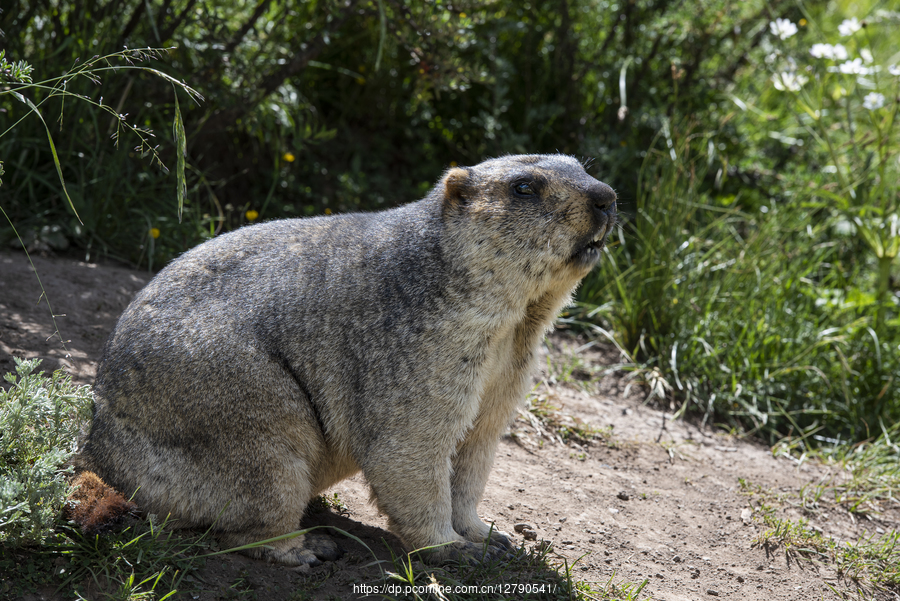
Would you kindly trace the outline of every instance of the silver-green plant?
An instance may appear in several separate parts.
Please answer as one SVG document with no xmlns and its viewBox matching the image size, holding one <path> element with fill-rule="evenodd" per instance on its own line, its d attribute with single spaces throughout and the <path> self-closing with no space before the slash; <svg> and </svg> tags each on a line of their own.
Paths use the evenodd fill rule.
<svg viewBox="0 0 900 601">
<path fill-rule="evenodd" d="M 16 374 L 5 374 L 4 379 L 12 385 L 8 390 L 0 389 L 0 541 L 5 546 L 15 547 L 40 542 L 48 535 L 56 524 L 67 492 L 66 471 L 60 467 L 73 455 L 80 426 L 89 418 L 93 397 L 89 386 L 75 386 L 64 372 L 58 370 L 48 377 L 36 372 L 40 359 L 23 360 L 16 357 Z"/>
</svg>

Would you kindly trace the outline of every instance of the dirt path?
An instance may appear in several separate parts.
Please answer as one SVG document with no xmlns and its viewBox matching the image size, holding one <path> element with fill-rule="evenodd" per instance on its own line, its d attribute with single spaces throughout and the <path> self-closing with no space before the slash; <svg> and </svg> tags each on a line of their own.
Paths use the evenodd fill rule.
<svg viewBox="0 0 900 601">
<path fill-rule="evenodd" d="M 481 509 L 482 515 L 508 533 L 518 524 L 527 522 L 539 540 L 552 541 L 555 557 L 575 564 L 575 578 L 593 583 L 649 581 L 641 597 L 672 601 L 708 599 L 773 600 L 838 599 L 831 587 L 849 598 L 858 598 L 852 583 L 839 578 L 831 564 L 788 563 L 782 550 L 767 551 L 753 544 L 764 528 L 739 480 L 764 490 L 781 517 L 807 517 L 813 527 L 844 540 L 898 527 L 900 513 L 882 513 L 878 521 L 856 517 L 824 504 L 811 514 L 794 507 L 791 501 L 803 486 L 817 483 L 834 474 L 823 466 L 776 457 L 766 448 L 681 422 L 641 405 L 636 393 L 625 399 L 622 380 L 608 376 L 596 384 L 583 384 L 577 369 L 569 383 L 545 383 L 568 373 L 572 350 L 549 349 L 551 360 L 537 377 L 536 398 L 559 408 L 560 413 L 613 432 L 605 441 L 582 446 L 554 441 L 540 423 L 521 418 L 501 444 Z M 149 280 L 148 274 L 118 267 L 93 265 L 60 258 L 33 258 L 66 346 L 60 343 L 38 284 L 23 253 L 0 253 L 0 371 L 13 370 L 12 356 L 43 358 L 45 371 L 63 367 L 79 382 L 90 383 L 107 335 L 133 294 Z M 200 591 L 194 599 L 224 599 L 237 592 L 255 591 L 260 599 L 288 599 L 298 587 L 313 588 L 311 598 L 355 598 L 353 584 L 374 583 L 369 554 L 353 540 L 341 540 L 348 552 L 342 560 L 302 573 L 233 555 L 208 563 L 194 584 Z M 385 541 L 399 551 L 397 541 L 386 531 L 386 521 L 368 501 L 368 491 L 361 475 L 331 489 L 348 508 L 343 517 L 328 512 L 323 519 L 363 539 L 382 559 L 390 556 Z M 589 349 L 580 353 L 582 368 L 613 360 L 608 351 Z M 574 348 L 570 338 L 556 335 L 550 346 Z M 892 593 L 880 592 L 874 598 L 899 599 Z"/>
</svg>

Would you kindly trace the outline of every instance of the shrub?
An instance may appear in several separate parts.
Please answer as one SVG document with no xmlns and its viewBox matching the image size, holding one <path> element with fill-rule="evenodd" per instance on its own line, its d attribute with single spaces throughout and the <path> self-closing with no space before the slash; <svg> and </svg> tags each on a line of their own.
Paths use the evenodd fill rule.
<svg viewBox="0 0 900 601">
<path fill-rule="evenodd" d="M 55 371 L 50 378 L 36 372 L 40 359 L 24 360 L 16 358 L 16 375 L 6 374 L 3 378 L 13 386 L 5 390 L 0 389 L 0 542 L 13 547 L 41 542 L 56 525 L 67 491 L 66 475 L 70 470 L 61 467 L 74 453 L 80 426 L 89 419 L 93 397 L 89 386 L 75 386 L 63 371 Z"/>
</svg>

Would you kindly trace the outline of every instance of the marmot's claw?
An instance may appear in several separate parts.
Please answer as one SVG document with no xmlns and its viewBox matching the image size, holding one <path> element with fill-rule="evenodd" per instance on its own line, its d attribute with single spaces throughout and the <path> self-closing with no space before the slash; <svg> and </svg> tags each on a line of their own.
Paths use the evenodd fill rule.
<svg viewBox="0 0 900 601">
<path fill-rule="evenodd" d="M 490 540 L 489 544 L 492 546 L 499 546 L 508 549 L 512 549 L 514 545 L 510 537 L 506 534 L 497 530 L 493 530 L 490 535 Z"/>
<path fill-rule="evenodd" d="M 503 546 L 496 544 L 492 542 L 488 548 L 487 558 L 494 561 L 507 561 L 513 559 L 516 555 L 516 549 L 513 545 Z"/>
</svg>

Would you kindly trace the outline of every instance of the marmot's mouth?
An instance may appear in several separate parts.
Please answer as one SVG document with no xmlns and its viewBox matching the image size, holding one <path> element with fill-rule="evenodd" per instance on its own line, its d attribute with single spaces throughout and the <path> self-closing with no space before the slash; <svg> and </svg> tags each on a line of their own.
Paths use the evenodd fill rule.
<svg viewBox="0 0 900 601">
<path fill-rule="evenodd" d="M 572 258 L 573 263 L 580 267 L 591 269 L 598 261 L 608 233 L 612 228 L 604 223 L 587 242 L 578 247 Z"/>
</svg>

